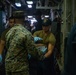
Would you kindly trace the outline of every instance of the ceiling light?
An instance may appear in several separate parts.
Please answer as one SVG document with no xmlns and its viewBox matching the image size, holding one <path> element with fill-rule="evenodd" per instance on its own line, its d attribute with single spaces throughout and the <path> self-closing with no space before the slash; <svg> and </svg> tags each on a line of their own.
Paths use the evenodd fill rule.
<svg viewBox="0 0 76 75">
<path fill-rule="evenodd" d="M 28 5 L 28 8 L 32 8 L 32 5 Z"/>
<path fill-rule="evenodd" d="M 45 18 L 48 18 L 49 16 L 50 15 L 45 15 Z"/>
<path fill-rule="evenodd" d="M 37 20 L 31 19 L 31 23 L 37 22 Z"/>
<path fill-rule="evenodd" d="M 28 18 L 32 18 L 34 16 L 28 16 Z"/>
<path fill-rule="evenodd" d="M 27 1 L 27 4 L 33 4 L 33 1 Z"/>
<path fill-rule="evenodd" d="M 18 7 L 21 7 L 21 3 L 16 3 L 14 4 Z"/>
</svg>

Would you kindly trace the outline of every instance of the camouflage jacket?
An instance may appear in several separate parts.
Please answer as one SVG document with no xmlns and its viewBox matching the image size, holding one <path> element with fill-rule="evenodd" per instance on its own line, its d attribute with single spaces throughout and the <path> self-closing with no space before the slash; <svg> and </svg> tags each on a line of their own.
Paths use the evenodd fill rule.
<svg viewBox="0 0 76 75">
<path fill-rule="evenodd" d="M 43 56 L 39 53 L 38 55 L 38 52 L 36 51 L 38 51 L 35 46 L 33 41 L 32 34 L 26 29 L 21 25 L 16 25 L 13 27 L 7 32 L 6 37 L 6 47 L 8 51 L 7 52 L 5 62 L 6 67 L 6 71 L 12 71 L 13 72 L 26 70 L 24 71 L 28 72 L 28 58 L 27 60 L 28 53 L 37 58 L 40 56 L 41 57 Z"/>
</svg>

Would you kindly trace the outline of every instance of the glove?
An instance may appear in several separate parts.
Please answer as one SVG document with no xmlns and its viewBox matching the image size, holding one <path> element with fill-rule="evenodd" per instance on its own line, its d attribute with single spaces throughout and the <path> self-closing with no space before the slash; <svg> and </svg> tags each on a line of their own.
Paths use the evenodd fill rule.
<svg viewBox="0 0 76 75">
<path fill-rule="evenodd" d="M 41 46 L 37 48 L 39 49 L 37 50 L 41 51 L 42 54 L 45 54 L 47 50 L 47 47 L 43 46 Z"/>
<path fill-rule="evenodd" d="M 30 53 L 29 55 L 28 53 L 28 59 L 32 58 L 31 57 Z"/>
<path fill-rule="evenodd" d="M 2 55 L 0 53 L 0 63 L 2 63 Z"/>
<path fill-rule="evenodd" d="M 43 46 L 42 45 L 42 50 L 40 50 L 44 53 L 46 53 L 47 47 Z"/>
<path fill-rule="evenodd" d="M 38 40 L 42 40 L 42 38 L 38 37 L 34 37 L 34 42 L 37 42 Z"/>
</svg>

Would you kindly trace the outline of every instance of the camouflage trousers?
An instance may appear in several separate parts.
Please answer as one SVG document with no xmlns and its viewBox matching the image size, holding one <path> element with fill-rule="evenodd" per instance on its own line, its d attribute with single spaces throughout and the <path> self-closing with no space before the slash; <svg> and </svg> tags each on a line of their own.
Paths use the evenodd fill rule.
<svg viewBox="0 0 76 75">
<path fill-rule="evenodd" d="M 29 72 L 21 71 L 19 72 L 6 72 L 6 75 L 29 75 Z"/>
</svg>

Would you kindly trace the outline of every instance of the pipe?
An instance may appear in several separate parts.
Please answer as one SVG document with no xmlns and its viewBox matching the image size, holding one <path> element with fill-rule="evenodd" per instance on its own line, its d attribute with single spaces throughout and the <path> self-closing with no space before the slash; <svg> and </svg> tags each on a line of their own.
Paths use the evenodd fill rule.
<svg viewBox="0 0 76 75">
<path fill-rule="evenodd" d="M 13 7 L 13 8 L 18 9 L 8 0 L 5 1 L 9 4 Z"/>
</svg>

